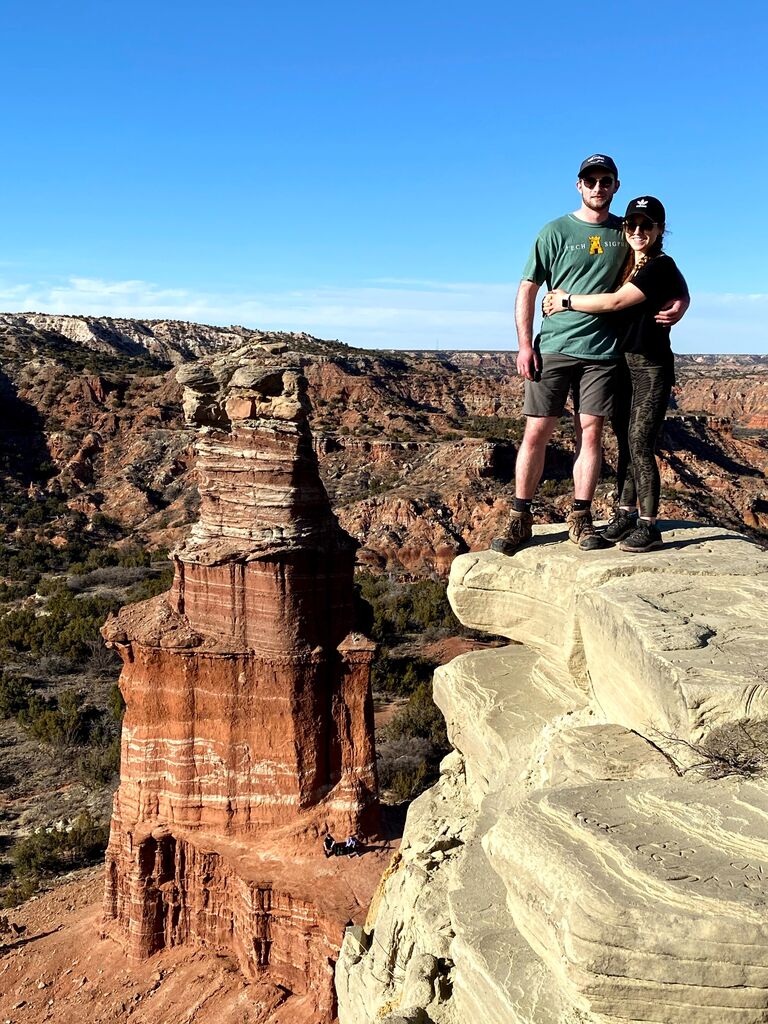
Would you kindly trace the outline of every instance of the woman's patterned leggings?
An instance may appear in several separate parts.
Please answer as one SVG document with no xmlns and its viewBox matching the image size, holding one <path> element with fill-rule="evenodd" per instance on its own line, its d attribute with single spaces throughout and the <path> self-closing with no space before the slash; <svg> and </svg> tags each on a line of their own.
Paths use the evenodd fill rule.
<svg viewBox="0 0 768 1024">
<path fill-rule="evenodd" d="M 612 422 L 618 443 L 617 475 L 620 506 L 638 507 L 643 517 L 655 517 L 658 513 L 660 490 L 660 480 L 655 454 L 656 442 L 664 420 L 672 387 L 675 381 L 672 357 L 662 363 L 655 363 L 638 354 L 627 353 L 624 360 L 619 361 L 615 411 Z"/>
</svg>

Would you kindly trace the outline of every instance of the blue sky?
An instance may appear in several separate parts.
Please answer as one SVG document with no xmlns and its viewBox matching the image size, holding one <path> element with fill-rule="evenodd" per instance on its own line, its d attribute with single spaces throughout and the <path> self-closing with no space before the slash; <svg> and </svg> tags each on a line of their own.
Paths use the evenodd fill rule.
<svg viewBox="0 0 768 1024">
<path fill-rule="evenodd" d="M 0 255 L 0 309 L 175 318 L 301 331 L 372 347 L 515 348 L 512 308 L 517 281 L 533 237 L 542 223 L 576 207 L 575 178 L 581 158 L 596 150 L 614 154 L 622 176 L 616 211 L 635 195 L 653 192 L 665 201 L 671 233 L 667 245 L 689 281 L 694 305 L 672 336 L 677 352 L 768 352 L 768 286 L 761 226 L 768 159 L 767 14 L 760 3 L 669 3 L 660 15 L 636 5 L 490 2 L 243 2 L 76 2 L 4 0 L 1 78 L 6 143 L 1 168 L 4 246 Z"/>
</svg>

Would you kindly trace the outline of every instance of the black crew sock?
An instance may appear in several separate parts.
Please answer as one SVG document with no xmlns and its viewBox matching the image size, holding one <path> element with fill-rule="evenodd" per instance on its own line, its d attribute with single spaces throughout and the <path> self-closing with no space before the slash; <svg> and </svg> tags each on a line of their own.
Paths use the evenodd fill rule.
<svg viewBox="0 0 768 1024">
<path fill-rule="evenodd" d="M 578 512 L 583 511 L 587 511 L 591 509 L 591 500 L 578 499 L 574 499 L 573 504 L 573 511 Z"/>
<path fill-rule="evenodd" d="M 514 497 L 512 503 L 512 507 L 514 511 L 522 513 L 530 513 L 533 499 L 523 499 Z"/>
</svg>

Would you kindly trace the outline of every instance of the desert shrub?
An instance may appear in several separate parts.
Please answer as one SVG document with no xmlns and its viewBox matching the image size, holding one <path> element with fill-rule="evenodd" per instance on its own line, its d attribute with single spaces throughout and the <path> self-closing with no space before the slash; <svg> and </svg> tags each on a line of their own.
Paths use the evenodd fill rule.
<svg viewBox="0 0 768 1024">
<path fill-rule="evenodd" d="M 92 652 L 91 643 L 100 639 L 99 631 L 108 614 L 117 610 L 120 603 L 117 599 L 96 596 L 78 597 L 70 593 L 64 585 L 52 592 L 46 604 L 44 613 L 40 614 L 29 608 L 15 609 L 0 618 L 0 648 L 16 652 L 29 651 L 35 654 L 59 654 L 79 662 L 85 661 Z"/>
<path fill-rule="evenodd" d="M 104 533 L 119 537 L 124 534 L 123 526 L 115 519 L 101 512 L 96 512 L 91 519 L 91 524 L 94 530 L 100 531 Z"/>
<path fill-rule="evenodd" d="M 395 739 L 377 741 L 377 766 L 380 785 L 384 788 L 389 789 L 393 787 L 393 781 L 398 774 L 413 773 L 421 764 L 426 762 L 432 755 L 432 747 L 429 740 L 413 736 L 401 736 Z"/>
<path fill-rule="evenodd" d="M 469 416 L 461 420 L 460 424 L 465 436 L 484 438 L 491 441 L 518 441 L 522 439 L 525 427 L 525 417 L 479 416 Z"/>
<path fill-rule="evenodd" d="M 0 603 L 14 602 L 19 600 L 34 593 L 36 589 L 36 581 L 32 579 L 28 579 L 20 582 L 4 582 L 0 583 Z"/>
<path fill-rule="evenodd" d="M 91 653 L 85 664 L 85 669 L 88 674 L 96 676 L 114 675 L 119 671 L 120 661 L 119 655 L 113 648 L 107 647 L 103 640 L 99 638 L 90 642 Z"/>
<path fill-rule="evenodd" d="M 414 799 L 428 788 L 435 780 L 435 774 L 431 772 L 427 761 L 423 760 L 418 765 L 411 769 L 406 769 L 396 772 L 392 778 L 389 787 L 395 799 L 399 802 L 408 802 Z"/>
<path fill-rule="evenodd" d="M 132 603 L 148 599 L 168 591 L 173 581 L 173 567 L 168 567 L 155 576 L 142 580 L 131 587 L 126 594 L 125 603 Z"/>
<path fill-rule="evenodd" d="M 732 721 L 711 731 L 701 743 L 695 743 L 667 734 L 660 734 L 664 746 L 671 750 L 680 770 L 686 772 L 693 771 L 713 779 L 735 776 L 748 777 L 765 775 L 768 771 L 768 723 L 748 720 Z"/>
<path fill-rule="evenodd" d="M 58 747 L 68 747 L 86 742 L 92 725 L 99 718 L 97 710 L 84 703 L 83 693 L 70 688 L 62 694 L 58 701 L 47 700 L 34 693 L 26 706 L 19 714 L 19 720 L 33 736 L 49 746 Z"/>
<path fill-rule="evenodd" d="M 421 683 L 430 681 L 435 667 L 427 660 L 411 657 L 392 657 L 382 650 L 373 662 L 371 680 L 373 692 L 386 693 L 401 696 L 409 696 Z"/>
<path fill-rule="evenodd" d="M 460 625 L 448 603 L 445 583 L 433 580 L 422 580 L 410 586 L 409 596 L 411 604 L 410 617 L 412 622 L 416 627 L 422 629 L 435 628 L 442 630 L 460 630 Z"/>
<path fill-rule="evenodd" d="M 382 788 L 390 790 L 397 801 L 411 800 L 435 781 L 439 773 L 439 762 L 450 748 L 442 714 L 433 702 L 431 694 L 431 683 L 423 682 L 414 691 L 407 703 L 377 735 L 377 750 L 379 777 Z"/>
<path fill-rule="evenodd" d="M 381 731 L 382 738 L 386 740 L 395 740 L 404 737 L 418 737 L 429 741 L 435 749 L 445 753 L 450 749 L 443 715 L 432 700 L 431 683 L 423 682 L 413 692 L 407 703 Z"/>
<path fill-rule="evenodd" d="M 454 615 L 447 600 L 445 583 L 433 580 L 422 580 L 415 583 L 397 583 L 383 576 L 376 576 L 370 573 L 361 573 L 356 576 L 361 598 L 369 603 L 372 609 L 371 635 L 373 640 L 382 641 L 401 636 L 411 632 L 423 632 L 427 630 L 438 632 L 461 632 L 462 627 Z"/>
<path fill-rule="evenodd" d="M 35 666 L 36 674 L 44 678 L 59 678 L 62 676 L 70 674 L 75 670 L 75 664 L 71 658 L 56 654 L 39 656 Z"/>
<path fill-rule="evenodd" d="M 0 719 L 14 718 L 28 706 L 31 693 L 31 689 L 27 681 L 4 670 L 0 678 Z"/>
<path fill-rule="evenodd" d="M 25 902 L 33 896 L 37 890 L 37 883 L 36 879 L 26 877 L 22 879 L 14 879 L 0 890 L 0 905 L 4 908 L 10 908 L 15 907 Z"/>
<path fill-rule="evenodd" d="M 11 850 L 11 861 L 18 881 L 28 880 L 37 884 L 45 878 L 63 871 L 93 863 L 101 859 L 109 836 L 109 826 L 96 820 L 87 811 L 81 813 L 75 821 L 66 825 L 59 824 L 37 829 L 30 835 L 16 842 Z"/>
<path fill-rule="evenodd" d="M 572 480 L 568 479 L 561 480 L 547 479 L 540 485 L 539 492 L 542 497 L 549 498 L 570 494 L 573 488 Z"/>
<path fill-rule="evenodd" d="M 121 745 L 119 736 L 114 735 L 108 743 L 92 746 L 83 751 L 76 760 L 76 772 L 82 784 L 89 788 L 95 788 L 115 782 L 119 773 Z"/>
<path fill-rule="evenodd" d="M 147 574 L 146 569 L 138 567 L 127 567 L 116 565 L 98 568 L 71 576 L 67 581 L 67 588 L 73 592 L 81 592 L 94 587 L 123 588 L 131 586 L 145 578 Z"/>
</svg>

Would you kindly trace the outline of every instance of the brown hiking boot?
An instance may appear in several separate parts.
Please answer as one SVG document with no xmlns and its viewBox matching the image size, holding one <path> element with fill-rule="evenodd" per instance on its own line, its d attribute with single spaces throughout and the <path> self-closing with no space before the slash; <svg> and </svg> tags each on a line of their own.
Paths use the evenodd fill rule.
<svg viewBox="0 0 768 1024">
<path fill-rule="evenodd" d="M 502 537 L 496 538 L 491 542 L 490 549 L 506 555 L 512 555 L 523 544 L 532 538 L 533 515 L 529 512 L 520 512 L 512 510 L 510 514 L 510 520 L 506 534 Z"/>
<path fill-rule="evenodd" d="M 591 511 L 587 509 L 582 511 L 571 511 L 566 520 L 570 540 L 582 550 L 588 551 L 606 548 L 612 545 L 596 532 L 593 524 Z"/>
</svg>

